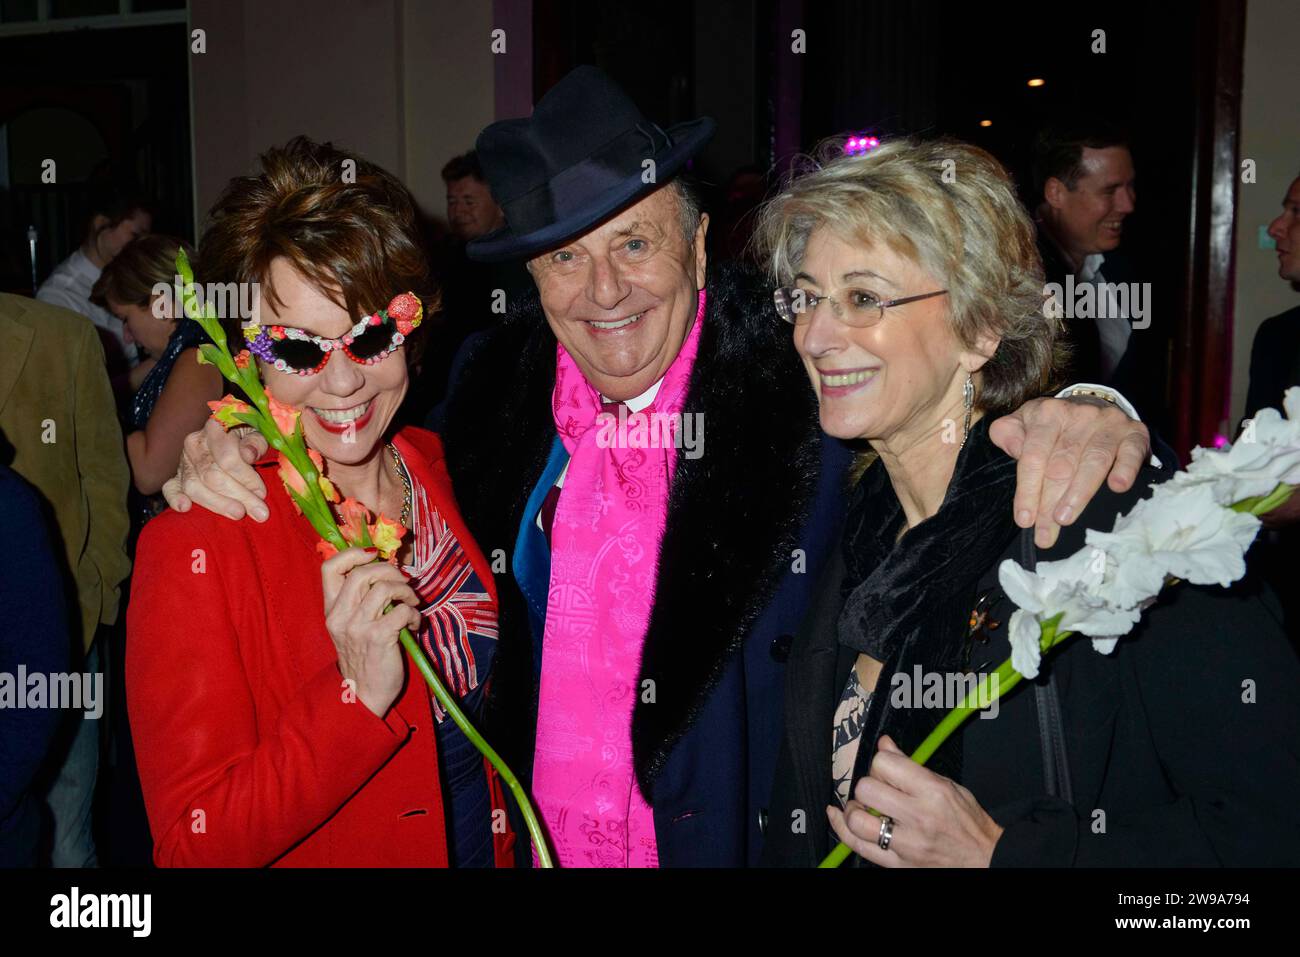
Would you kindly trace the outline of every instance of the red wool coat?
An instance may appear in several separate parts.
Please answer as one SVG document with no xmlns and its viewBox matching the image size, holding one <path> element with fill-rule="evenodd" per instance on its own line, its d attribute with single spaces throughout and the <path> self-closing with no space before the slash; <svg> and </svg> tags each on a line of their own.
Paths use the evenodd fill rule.
<svg viewBox="0 0 1300 957">
<path fill-rule="evenodd" d="M 170 511 L 149 522 L 140 538 L 128 618 L 126 669 L 127 699 L 142 788 L 159 866 L 447 866 L 448 853 L 429 691 L 408 661 L 407 685 L 383 719 L 359 701 L 346 702 L 336 651 L 325 627 L 317 536 L 307 520 L 296 513 L 269 458 L 257 464 L 268 490 L 269 521 L 233 520 L 197 508 L 186 514 Z M 459 517 L 437 435 L 408 427 L 395 440 L 403 459 L 460 540 L 481 580 L 496 598 L 490 568 Z"/>
</svg>

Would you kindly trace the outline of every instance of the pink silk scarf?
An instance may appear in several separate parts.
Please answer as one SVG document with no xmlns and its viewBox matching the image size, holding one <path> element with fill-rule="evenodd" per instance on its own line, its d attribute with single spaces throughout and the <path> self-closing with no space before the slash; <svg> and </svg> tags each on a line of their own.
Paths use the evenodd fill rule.
<svg viewBox="0 0 1300 957">
<path fill-rule="evenodd" d="M 680 428 L 680 415 L 696 353 L 705 307 L 705 291 L 700 291 L 695 322 L 650 406 L 641 411 L 651 425 L 626 412 L 626 420 L 602 410 L 601 398 L 563 346 L 559 344 L 553 408 L 557 431 L 571 457 L 556 508 L 551 534 L 551 567 L 543 650 L 532 792 L 559 862 L 562 867 L 656 867 L 658 862 L 653 816 L 634 779 L 631 728 L 643 645 L 653 603 L 670 486 L 676 463 L 676 443 L 661 441 L 668 428 Z"/>
</svg>

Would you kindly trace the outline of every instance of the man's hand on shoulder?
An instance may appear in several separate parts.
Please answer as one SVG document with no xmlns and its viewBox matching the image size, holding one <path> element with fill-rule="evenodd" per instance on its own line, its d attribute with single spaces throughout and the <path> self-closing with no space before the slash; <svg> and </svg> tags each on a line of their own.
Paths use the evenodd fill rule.
<svg viewBox="0 0 1300 957">
<path fill-rule="evenodd" d="M 1110 402 L 1100 398 L 1076 397 L 1067 399 L 1044 398 L 1031 400 L 1015 412 L 991 422 L 989 433 L 993 443 L 1018 461 L 1014 519 L 1020 527 L 1036 526 L 1035 543 L 1044 549 L 1054 544 L 1062 525 L 1069 525 L 1079 516 L 1105 480 L 1116 493 L 1129 490 L 1150 454 L 1150 437 L 1147 428 Z"/>
<path fill-rule="evenodd" d="M 170 507 L 184 513 L 194 505 L 236 520 L 248 515 L 260 523 L 270 516 L 265 502 L 266 487 L 252 465 L 268 450 L 266 440 L 252 428 L 227 431 L 218 423 L 210 419 L 201 430 L 185 437 L 178 473 L 163 485 L 162 493 Z"/>
</svg>

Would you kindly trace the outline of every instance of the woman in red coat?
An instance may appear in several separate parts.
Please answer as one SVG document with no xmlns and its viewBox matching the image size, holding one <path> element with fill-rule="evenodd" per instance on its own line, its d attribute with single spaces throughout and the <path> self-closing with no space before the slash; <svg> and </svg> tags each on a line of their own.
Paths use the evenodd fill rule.
<svg viewBox="0 0 1300 957">
<path fill-rule="evenodd" d="M 140 541 L 128 620 L 127 695 L 142 786 L 159 866 L 439 866 L 507 863 L 513 837 L 492 826 L 502 791 L 481 760 L 433 701 L 397 643 L 401 627 L 410 627 L 471 714 L 480 701 L 496 638 L 496 594 L 490 569 L 458 516 L 437 435 L 390 426 L 408 388 L 411 327 L 388 316 L 389 300 L 410 289 L 427 302 L 427 269 L 414 231 L 412 198 L 394 177 L 356 157 L 301 138 L 262 156 L 262 174 L 233 180 L 214 208 L 198 254 L 201 280 L 258 284 L 261 324 L 244 321 L 242 330 L 271 394 L 300 411 L 304 434 L 340 493 L 410 529 L 391 564 L 355 547 L 321 562 L 316 534 L 285 493 L 271 456 L 257 463 L 266 491 L 262 521 L 235 522 L 203 510 L 165 513 L 147 527 Z M 353 182 L 339 173 L 355 163 Z"/>
</svg>

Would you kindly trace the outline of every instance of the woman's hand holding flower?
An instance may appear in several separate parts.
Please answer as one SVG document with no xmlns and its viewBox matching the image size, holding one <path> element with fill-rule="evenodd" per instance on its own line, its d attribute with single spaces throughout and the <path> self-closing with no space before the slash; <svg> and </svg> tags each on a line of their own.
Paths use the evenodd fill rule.
<svg viewBox="0 0 1300 957">
<path fill-rule="evenodd" d="M 417 596 L 401 571 L 389 564 L 375 561 L 375 550 L 350 548 L 325 561 L 321 569 L 327 629 L 338 653 L 339 669 L 344 679 L 354 683 L 357 698 L 381 718 L 398 698 L 405 679 L 405 660 L 399 642 L 399 633 L 404 626 L 416 634 L 420 624 Z"/>
<path fill-rule="evenodd" d="M 988 867 L 1003 829 L 980 806 L 971 792 L 959 784 L 912 761 L 888 736 L 882 736 L 868 776 L 861 779 L 845 810 L 828 806 L 829 821 L 839 840 L 868 861 L 887 867 Z M 868 806 L 894 820 L 888 851 L 878 847 L 882 818 L 869 813 Z"/>
</svg>

